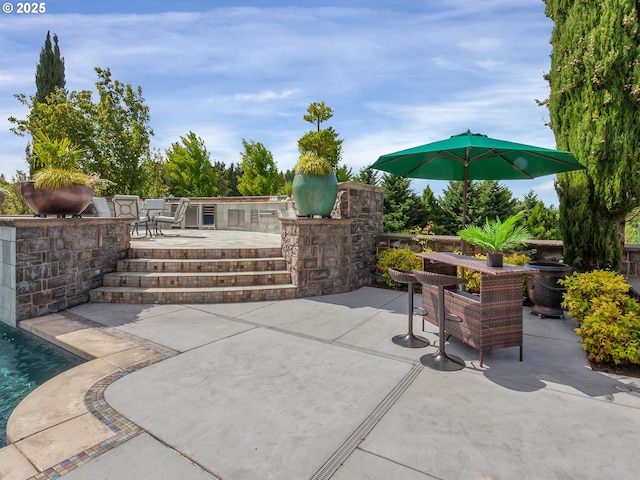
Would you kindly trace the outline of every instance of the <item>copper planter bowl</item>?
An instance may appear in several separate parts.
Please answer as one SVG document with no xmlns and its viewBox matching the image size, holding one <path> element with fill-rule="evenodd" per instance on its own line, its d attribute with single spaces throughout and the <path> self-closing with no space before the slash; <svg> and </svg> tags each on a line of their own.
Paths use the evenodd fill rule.
<svg viewBox="0 0 640 480">
<path fill-rule="evenodd" d="M 55 215 L 59 216 L 68 215 L 79 215 L 86 209 L 93 199 L 93 189 L 84 185 L 73 185 L 56 189 L 35 189 L 33 181 L 21 182 L 21 193 L 23 198 L 29 207 L 33 210 L 36 215 Z"/>
</svg>

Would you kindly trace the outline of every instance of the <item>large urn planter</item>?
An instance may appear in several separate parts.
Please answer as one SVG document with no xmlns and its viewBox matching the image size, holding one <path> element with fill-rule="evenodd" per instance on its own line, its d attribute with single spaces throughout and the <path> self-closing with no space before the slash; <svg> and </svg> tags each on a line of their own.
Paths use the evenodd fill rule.
<svg viewBox="0 0 640 480">
<path fill-rule="evenodd" d="M 299 216 L 316 216 L 329 217 L 334 206 L 336 200 L 338 189 L 338 185 L 335 173 L 333 172 L 326 174 L 295 174 L 292 185 L 292 194 L 295 201 Z"/>
<path fill-rule="evenodd" d="M 69 215 L 77 217 L 86 209 L 93 199 L 93 189 L 88 186 L 76 184 L 70 186 L 53 189 L 35 189 L 33 181 L 21 182 L 21 193 L 24 200 L 37 216 L 55 215 L 59 217 L 63 217 Z"/>
<path fill-rule="evenodd" d="M 534 304 L 532 308 L 532 313 L 537 314 L 543 317 L 563 317 L 563 312 L 561 305 L 566 288 L 558 284 L 558 280 L 562 279 L 572 274 L 572 268 L 568 265 L 562 263 L 538 261 L 529 263 L 530 266 L 535 268 L 537 271 L 527 274 L 527 294 L 529 298 Z"/>
</svg>

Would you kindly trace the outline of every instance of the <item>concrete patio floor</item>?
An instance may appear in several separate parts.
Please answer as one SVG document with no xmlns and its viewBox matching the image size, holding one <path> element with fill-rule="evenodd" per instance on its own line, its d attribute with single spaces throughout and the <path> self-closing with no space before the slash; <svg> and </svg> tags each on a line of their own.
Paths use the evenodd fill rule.
<svg viewBox="0 0 640 480">
<path fill-rule="evenodd" d="M 116 375 L 103 392 L 107 405 L 134 424 L 134 438 L 116 443 L 112 449 L 63 475 L 65 479 L 284 479 L 443 479 L 452 480 L 637 478 L 640 423 L 640 384 L 637 379 L 591 371 L 571 320 L 537 318 L 524 309 L 524 361 L 519 363 L 517 347 L 485 353 L 484 368 L 479 367 L 478 352 L 451 338 L 447 352 L 463 357 L 467 368 L 456 372 L 437 372 L 419 364 L 420 355 L 436 351 L 434 346 L 410 350 L 391 343 L 391 337 L 406 331 L 407 293 L 366 287 L 347 294 L 269 302 L 197 305 L 126 305 L 84 304 L 47 321 L 35 319 L 30 328 L 41 333 L 50 325 L 59 325 L 49 338 L 68 343 L 96 359 L 80 367 L 89 384 L 110 373 Z M 74 422 L 96 419 L 76 405 L 77 413 L 69 412 L 74 401 L 44 385 L 34 392 L 30 409 L 20 404 L 12 421 L 26 428 L 38 419 L 38 408 L 60 412 L 56 426 L 0 451 L 0 478 L 28 478 L 38 473 L 26 464 L 24 474 L 11 476 L 6 461 L 24 453 L 32 466 L 38 454 L 44 457 L 41 470 L 51 466 L 46 461 L 62 462 L 91 445 L 106 441 L 114 433 L 95 424 L 79 430 Z M 47 432 L 65 425 L 72 446 Z M 437 344 L 436 329 L 427 322 L 425 337 Z M 128 373 L 127 366 L 146 361 L 150 365 Z M 69 373 L 66 380 L 68 386 L 80 375 Z M 43 388 L 49 393 L 37 401 L 37 392 Z M 415 317 L 415 330 L 420 331 L 420 317 Z"/>
</svg>

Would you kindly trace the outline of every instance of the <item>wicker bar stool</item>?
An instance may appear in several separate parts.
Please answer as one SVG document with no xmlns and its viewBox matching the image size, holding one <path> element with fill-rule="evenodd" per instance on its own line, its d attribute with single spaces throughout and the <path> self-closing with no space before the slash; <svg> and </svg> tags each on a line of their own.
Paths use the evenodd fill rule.
<svg viewBox="0 0 640 480">
<path fill-rule="evenodd" d="M 389 268 L 388 271 L 390 277 L 395 281 L 399 283 L 403 283 L 408 285 L 408 333 L 395 336 L 392 339 L 393 343 L 408 348 L 421 348 L 431 345 L 428 339 L 414 335 L 413 330 L 414 291 L 415 291 L 414 285 L 417 281 L 415 276 L 412 272 L 401 271 Z"/>
<path fill-rule="evenodd" d="M 438 307 L 439 343 L 437 352 L 425 355 L 420 358 L 422 364 L 441 371 L 454 371 L 463 369 L 466 366 L 464 360 L 456 356 L 448 355 L 445 350 L 445 320 L 463 321 L 459 317 L 445 313 L 444 291 L 444 287 L 467 283 L 466 279 L 453 276 L 424 271 L 413 271 L 415 277 L 422 285 L 432 285 L 438 287 Z M 423 295 L 426 293 L 423 288 Z"/>
</svg>

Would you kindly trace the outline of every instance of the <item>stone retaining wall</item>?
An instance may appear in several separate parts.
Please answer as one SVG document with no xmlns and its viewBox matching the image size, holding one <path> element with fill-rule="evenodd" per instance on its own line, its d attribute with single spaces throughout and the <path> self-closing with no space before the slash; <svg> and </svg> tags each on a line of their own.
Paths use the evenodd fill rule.
<svg viewBox="0 0 640 480">
<path fill-rule="evenodd" d="M 103 275 L 115 270 L 117 260 L 126 257 L 130 238 L 130 221 L 126 219 L 86 218 L 41 218 L 12 216 L 0 218 L 0 275 L 2 291 L 2 305 L 0 309 L 0 321 L 15 327 L 19 321 L 61 311 L 88 301 L 90 290 L 102 285 Z"/>
<path fill-rule="evenodd" d="M 562 241 L 554 240 L 529 240 L 524 248 L 530 252 L 534 261 L 557 261 L 561 260 L 563 253 L 563 245 Z M 377 252 L 390 248 L 396 248 L 408 246 L 418 251 L 421 247 L 414 239 L 414 235 L 410 234 L 397 234 L 383 233 L 376 238 L 377 246 Z M 434 251 L 441 252 L 461 251 L 461 240 L 459 236 L 436 235 L 429 235 L 426 246 Z M 466 249 L 470 255 L 477 253 L 485 253 L 478 247 L 467 244 Z"/>
</svg>

